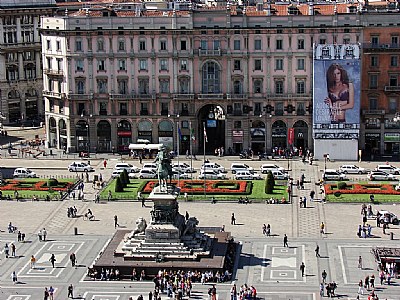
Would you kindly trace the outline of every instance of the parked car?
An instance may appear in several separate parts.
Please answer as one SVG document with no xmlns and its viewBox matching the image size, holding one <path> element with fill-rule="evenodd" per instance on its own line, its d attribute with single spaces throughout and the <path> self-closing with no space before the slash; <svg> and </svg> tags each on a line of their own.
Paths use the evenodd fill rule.
<svg viewBox="0 0 400 300">
<path fill-rule="evenodd" d="M 232 163 L 230 168 L 233 175 L 240 171 L 253 171 L 253 168 L 247 165 L 248 164 L 238 163 Z"/>
<path fill-rule="evenodd" d="M 186 173 L 193 173 L 197 172 L 188 164 L 183 162 L 178 162 L 180 163 L 176 163 L 172 164 L 172 168 L 178 170 L 179 170 Z"/>
<path fill-rule="evenodd" d="M 399 175 L 400 173 L 400 168 L 395 167 L 391 165 L 386 164 L 384 165 L 379 165 L 374 169 L 377 171 L 381 171 L 385 172 L 389 174 Z"/>
<path fill-rule="evenodd" d="M 260 180 L 262 179 L 261 175 L 249 170 L 247 171 L 237 171 L 235 175 L 235 180 Z"/>
<path fill-rule="evenodd" d="M 201 170 L 215 170 L 215 171 L 224 173 L 225 172 L 225 168 L 217 163 L 206 163 L 201 166 Z"/>
<path fill-rule="evenodd" d="M 127 170 L 128 173 L 136 173 L 140 172 L 140 168 L 137 167 L 131 164 L 125 163 L 117 163 L 114 168 L 117 169 L 123 169 Z"/>
<path fill-rule="evenodd" d="M 364 174 L 368 172 L 363 168 L 355 165 L 342 165 L 339 169 L 340 172 L 346 174 Z"/>
<path fill-rule="evenodd" d="M 27 168 L 17 168 L 14 170 L 13 177 L 18 178 L 35 178 L 38 176 L 34 172 Z"/>
<path fill-rule="evenodd" d="M 399 219 L 395 214 L 388 211 L 381 210 L 383 211 L 379 211 L 380 217 L 379 216 L 379 221 L 381 224 L 385 223 L 385 222 L 389 224 L 398 225 L 399 223 Z"/>
<path fill-rule="evenodd" d="M 173 173 L 172 178 L 175 179 L 189 179 L 190 177 L 191 176 L 187 173 L 177 170 L 173 170 Z"/>
<path fill-rule="evenodd" d="M 73 162 L 68 166 L 68 170 L 71 172 L 90 172 L 95 170 L 88 164 L 84 162 Z"/>
<path fill-rule="evenodd" d="M 150 169 L 154 171 L 158 170 L 157 169 L 157 164 L 153 163 L 146 163 L 142 165 L 142 170 L 145 169 Z"/>
<path fill-rule="evenodd" d="M 114 178 L 119 177 L 122 172 L 123 174 L 124 169 L 116 169 L 112 171 L 111 177 Z"/>
<path fill-rule="evenodd" d="M 323 174 L 323 180 L 329 181 L 332 180 L 345 180 L 347 179 L 346 175 L 337 171 L 333 169 L 326 169 Z"/>
<path fill-rule="evenodd" d="M 226 179 L 226 174 L 219 172 L 215 170 L 209 169 L 205 169 L 207 170 L 202 170 L 199 176 L 199 179 Z"/>
<path fill-rule="evenodd" d="M 278 170 L 274 170 L 273 172 L 272 170 L 272 174 L 274 178 L 274 179 L 279 180 L 286 180 L 290 177 L 289 176 L 288 174 Z"/>
<path fill-rule="evenodd" d="M 395 178 L 393 174 L 389 174 L 385 172 L 381 171 L 371 171 L 367 176 L 368 180 L 372 180 L 370 181 L 377 180 L 382 180 L 380 181 L 389 180 L 395 180 Z"/>
<path fill-rule="evenodd" d="M 157 178 L 157 174 L 154 170 L 146 168 L 142 169 L 139 173 L 139 178 L 142 179 L 153 179 Z"/>
<path fill-rule="evenodd" d="M 266 174 L 270 171 L 278 171 L 285 172 L 285 169 L 282 167 L 277 166 L 279 165 L 271 164 L 264 164 L 262 165 L 261 165 L 260 169 L 263 174 Z"/>
</svg>

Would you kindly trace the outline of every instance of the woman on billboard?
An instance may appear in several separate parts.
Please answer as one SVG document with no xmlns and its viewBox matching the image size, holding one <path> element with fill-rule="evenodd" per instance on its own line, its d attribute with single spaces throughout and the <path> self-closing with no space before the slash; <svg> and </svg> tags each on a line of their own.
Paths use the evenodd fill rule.
<svg viewBox="0 0 400 300">
<path fill-rule="evenodd" d="M 328 105 L 332 124 L 342 123 L 346 123 L 346 110 L 354 108 L 354 88 L 353 83 L 349 83 L 349 78 L 347 72 L 340 64 L 334 63 L 328 69 L 326 75 L 328 97 L 324 101 L 325 104 Z"/>
</svg>

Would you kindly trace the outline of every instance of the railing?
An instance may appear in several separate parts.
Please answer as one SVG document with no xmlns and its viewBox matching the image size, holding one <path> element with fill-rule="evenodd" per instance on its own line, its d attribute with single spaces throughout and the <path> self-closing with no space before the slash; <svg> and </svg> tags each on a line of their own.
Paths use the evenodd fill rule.
<svg viewBox="0 0 400 300">
<path fill-rule="evenodd" d="M 386 91 L 400 91 L 400 86 L 385 86 L 384 89 Z"/>
<path fill-rule="evenodd" d="M 44 69 L 44 73 L 50 75 L 61 76 L 65 75 L 64 74 L 63 70 L 48 69 Z"/>
<path fill-rule="evenodd" d="M 184 100 L 189 99 L 194 99 L 194 94 L 173 94 L 173 98 L 176 99 L 186 99 Z"/>
<path fill-rule="evenodd" d="M 226 98 L 229 99 L 245 99 L 247 98 L 247 94 L 237 93 L 238 94 L 234 93 L 232 94 L 226 94 Z"/>
<path fill-rule="evenodd" d="M 362 46 L 365 49 L 369 48 L 372 49 L 398 49 L 400 48 L 400 44 L 398 43 L 372 43 L 368 42 L 370 43 L 363 43 Z"/>
<path fill-rule="evenodd" d="M 65 97 L 65 93 L 61 93 L 52 91 L 43 91 L 42 94 L 43 92 L 43 96 L 51 97 L 55 97 L 60 98 Z"/>
<path fill-rule="evenodd" d="M 224 98 L 224 94 L 198 94 L 198 98 L 199 100 L 210 99 L 222 99 Z"/>
<path fill-rule="evenodd" d="M 91 94 L 76 94 L 70 93 L 72 94 L 68 94 L 68 99 L 73 100 L 85 100 L 90 99 L 94 96 Z"/>
<path fill-rule="evenodd" d="M 374 110 L 364 110 L 362 111 L 364 115 L 383 115 L 385 114 L 385 110 L 376 109 Z"/>
<path fill-rule="evenodd" d="M 199 49 L 199 56 L 221 56 L 221 50 L 219 49 L 215 50 L 203 49 Z"/>
</svg>

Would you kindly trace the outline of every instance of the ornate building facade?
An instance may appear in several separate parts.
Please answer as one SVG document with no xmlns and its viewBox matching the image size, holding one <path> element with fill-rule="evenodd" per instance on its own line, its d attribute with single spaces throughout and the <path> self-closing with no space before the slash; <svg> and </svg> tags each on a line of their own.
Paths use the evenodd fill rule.
<svg viewBox="0 0 400 300">
<path fill-rule="evenodd" d="M 144 5 L 88 8 L 54 18 L 42 18 L 44 85 L 47 136 L 51 147 L 66 147 L 71 151 L 96 151 L 127 150 L 127 146 L 140 140 L 171 143 L 171 148 L 176 149 L 178 141 L 182 153 L 189 148 L 191 127 L 194 131 L 194 151 L 201 153 L 203 148 L 203 125 L 207 132 L 206 152 L 213 152 L 217 146 L 237 152 L 251 148 L 254 152 L 269 151 L 275 147 L 312 148 L 312 92 L 313 44 L 358 43 L 362 41 L 362 27 L 382 18 L 378 14 L 365 17 L 354 4 L 291 5 L 283 3 L 244 8 L 232 6 L 203 9 L 146 10 Z M 292 144 L 288 144 L 289 129 L 294 132 Z M 181 139 L 176 136 L 180 126 Z"/>
<path fill-rule="evenodd" d="M 39 28 L 40 26 L 40 17 L 43 15 L 52 15 L 56 8 L 55 0 L 23 1 L 11 1 L 5 0 L 0 2 L 0 110 L 3 123 L 8 124 L 22 123 L 38 125 L 41 120 L 44 120 L 44 108 L 42 94 L 43 85 L 42 80 L 41 43 Z"/>
</svg>

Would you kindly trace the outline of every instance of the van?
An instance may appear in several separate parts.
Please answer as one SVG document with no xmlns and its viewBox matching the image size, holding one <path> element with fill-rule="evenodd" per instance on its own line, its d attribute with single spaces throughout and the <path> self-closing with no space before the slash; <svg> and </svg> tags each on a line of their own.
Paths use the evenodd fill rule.
<svg viewBox="0 0 400 300">
<path fill-rule="evenodd" d="M 14 170 L 13 177 L 18 178 L 33 178 L 37 177 L 36 173 L 27 168 L 17 168 Z"/>
<path fill-rule="evenodd" d="M 236 174 L 239 171 L 253 171 L 253 168 L 247 165 L 248 164 L 240 163 L 232 163 L 230 168 L 232 173 L 232 174 Z"/>
<path fill-rule="evenodd" d="M 323 174 L 323 180 L 329 181 L 330 180 L 345 180 L 347 178 L 345 174 L 339 172 L 333 169 L 326 169 Z"/>
</svg>

